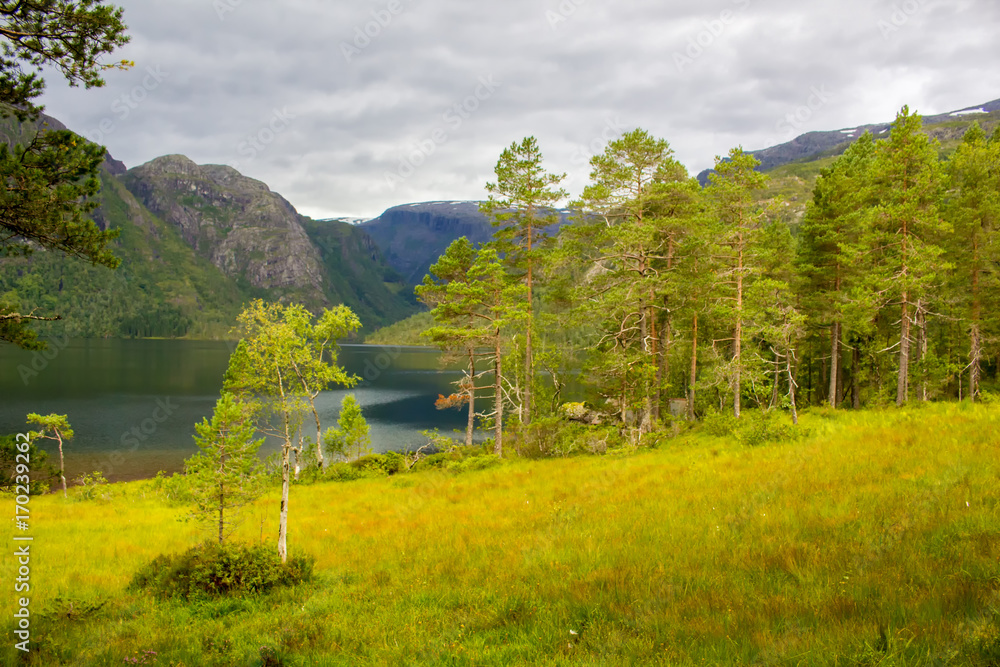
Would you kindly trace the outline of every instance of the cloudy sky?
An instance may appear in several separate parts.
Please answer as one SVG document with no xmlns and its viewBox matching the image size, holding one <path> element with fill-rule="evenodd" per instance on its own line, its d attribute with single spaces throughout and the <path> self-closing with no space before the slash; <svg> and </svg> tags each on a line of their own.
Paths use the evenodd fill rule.
<svg viewBox="0 0 1000 667">
<path fill-rule="evenodd" d="M 693 174 L 737 144 L 753 150 L 781 143 L 805 131 L 840 129 L 890 120 L 904 103 L 927 115 L 961 109 L 1000 98 L 1000 4 L 992 0 L 715 0 L 515 0 L 475 3 L 464 0 L 119 0 L 133 41 L 115 56 L 136 61 L 134 70 L 109 72 L 105 89 L 72 89 L 52 75 L 43 101 L 49 113 L 104 146 L 131 168 L 164 154 L 181 153 L 200 163 L 230 164 L 282 194 L 305 215 L 373 217 L 390 206 L 415 201 L 482 198 L 502 148 L 528 135 L 536 135 L 550 171 L 568 173 L 565 185 L 575 196 L 587 182 L 589 156 L 619 133 L 639 126 L 668 141 Z"/>
</svg>

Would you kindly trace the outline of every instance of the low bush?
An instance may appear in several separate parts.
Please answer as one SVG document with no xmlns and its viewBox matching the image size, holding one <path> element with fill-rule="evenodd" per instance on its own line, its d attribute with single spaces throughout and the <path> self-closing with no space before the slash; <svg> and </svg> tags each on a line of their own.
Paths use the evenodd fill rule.
<svg viewBox="0 0 1000 667">
<path fill-rule="evenodd" d="M 749 411 L 741 416 L 734 434 L 737 441 L 743 445 L 753 447 L 774 442 L 786 442 L 795 440 L 806 435 L 801 429 L 797 428 L 779 414 L 771 412 Z"/>
<path fill-rule="evenodd" d="M 129 586 L 134 590 L 147 590 L 160 599 L 175 598 L 197 600 L 226 595 L 234 596 L 263 593 L 277 586 L 295 585 L 310 580 L 315 559 L 309 556 L 291 556 L 284 565 L 271 545 L 221 545 L 214 543 L 206 543 L 179 554 L 158 556 L 135 574 Z"/>
</svg>

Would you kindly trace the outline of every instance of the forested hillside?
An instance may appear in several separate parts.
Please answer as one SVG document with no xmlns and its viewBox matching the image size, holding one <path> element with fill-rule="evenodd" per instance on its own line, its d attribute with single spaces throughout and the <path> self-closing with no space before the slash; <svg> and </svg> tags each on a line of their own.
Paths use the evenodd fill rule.
<svg viewBox="0 0 1000 667">
<path fill-rule="evenodd" d="M 477 360 L 449 405 L 490 398 L 489 418 L 523 424 L 556 412 L 560 390 L 577 369 L 591 396 L 592 418 L 620 420 L 641 434 L 674 417 L 780 409 L 792 413 L 807 404 L 863 407 L 940 399 L 981 398 L 996 381 L 1000 336 L 997 299 L 1000 258 L 1000 130 L 990 135 L 973 122 L 954 145 L 944 145 L 925 131 L 920 117 L 903 108 L 889 132 L 877 137 L 865 132 L 821 169 L 800 223 L 789 225 L 789 204 L 755 158 L 738 147 L 718 163 L 704 189 L 674 158 L 668 143 L 639 129 L 625 134 L 592 160 L 592 182 L 572 204 L 578 222 L 564 227 L 553 243 L 530 242 L 540 223 L 537 202 L 547 200 L 562 177 L 546 173 L 534 140 L 506 150 L 497 165 L 499 206 L 506 229 L 481 250 L 460 238 L 433 267 L 417 292 L 433 310 L 435 324 L 425 335 L 444 348 Z M 501 381 L 479 379 L 486 368 L 504 374 Z"/>
</svg>

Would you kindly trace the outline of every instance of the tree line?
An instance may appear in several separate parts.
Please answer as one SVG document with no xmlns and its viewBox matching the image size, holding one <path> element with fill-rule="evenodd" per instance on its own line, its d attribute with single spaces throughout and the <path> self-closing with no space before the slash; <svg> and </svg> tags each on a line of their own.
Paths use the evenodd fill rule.
<svg viewBox="0 0 1000 667">
<path fill-rule="evenodd" d="M 423 334 L 443 349 L 468 359 L 468 368 L 456 394 L 444 400 L 445 406 L 468 405 L 470 442 L 475 417 L 493 428 L 495 451 L 502 452 L 504 424 L 515 432 L 559 412 L 559 399 L 568 379 L 578 376 L 598 410 L 641 435 L 678 416 L 694 417 L 725 410 L 737 418 L 747 409 L 789 411 L 794 421 L 803 405 L 862 408 L 938 399 L 981 400 L 986 375 L 996 376 L 999 334 L 997 317 L 998 219 L 1000 215 L 1000 130 L 991 137 L 974 124 L 952 156 L 942 157 L 942 148 L 924 132 L 921 117 L 904 106 L 886 138 L 864 134 L 820 174 L 800 224 L 784 221 L 785 202 L 765 195 L 769 179 L 753 156 L 736 147 L 717 163 L 703 188 L 674 157 L 668 142 L 638 128 L 613 141 L 591 161 L 590 183 L 570 205 L 572 220 L 553 235 L 544 231 L 559 220 L 554 207 L 568 196 L 559 186 L 565 176 L 547 172 L 536 140 L 532 136 L 502 151 L 482 209 L 497 226 L 493 241 L 477 249 L 465 237 L 454 242 L 417 289 L 419 299 L 433 309 L 434 325 Z M 487 399 L 490 408 L 477 412 L 477 395 Z M 669 414 L 670 406 L 684 405 L 684 415 Z"/>
</svg>

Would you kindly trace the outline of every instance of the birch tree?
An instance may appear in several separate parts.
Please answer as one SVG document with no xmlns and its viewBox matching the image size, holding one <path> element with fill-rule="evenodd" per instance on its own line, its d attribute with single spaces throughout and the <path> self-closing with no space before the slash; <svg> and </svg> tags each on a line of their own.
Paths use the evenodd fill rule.
<svg viewBox="0 0 1000 667">
<path fill-rule="evenodd" d="M 287 524 L 291 470 L 291 455 L 295 448 L 297 425 L 310 404 L 308 389 L 300 377 L 332 377 L 352 385 L 357 380 L 321 357 L 326 347 L 314 344 L 303 332 L 314 331 L 309 318 L 310 327 L 304 328 L 302 311 L 296 305 L 266 304 L 261 300 L 254 300 L 238 317 L 237 333 L 242 338 L 231 358 L 223 388 L 255 407 L 257 430 L 281 440 L 281 461 L 282 489 L 277 547 L 283 562 L 287 561 Z M 357 329 L 359 322 L 350 309 L 341 308 L 321 313 L 320 319 L 324 329 L 349 332 Z M 325 363 L 335 367 L 323 372 L 318 366 Z M 314 375 L 304 372 L 308 368 L 313 369 Z"/>
</svg>

